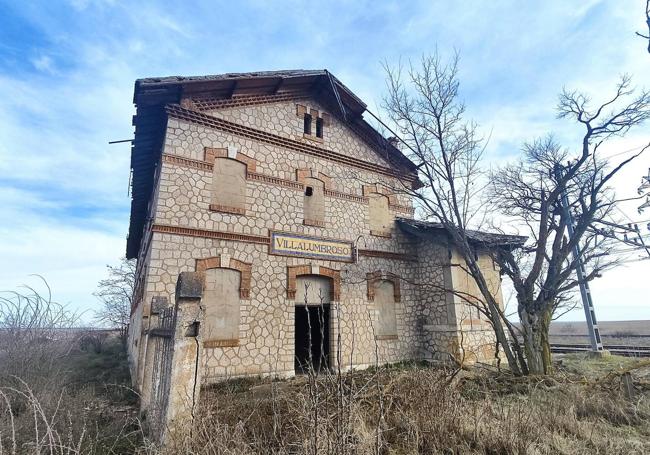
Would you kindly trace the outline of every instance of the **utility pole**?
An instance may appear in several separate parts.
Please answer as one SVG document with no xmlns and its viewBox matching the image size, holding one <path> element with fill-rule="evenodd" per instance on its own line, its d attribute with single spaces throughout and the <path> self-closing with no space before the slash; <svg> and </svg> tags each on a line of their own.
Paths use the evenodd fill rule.
<svg viewBox="0 0 650 455">
<path fill-rule="evenodd" d="M 596 317 L 593 303 L 588 283 L 585 279 L 586 273 L 582 259 L 581 251 L 577 241 L 573 248 L 572 252 L 574 260 L 577 264 L 576 271 L 579 287 L 587 324 L 591 347 L 592 351 L 603 352 L 604 350 Z M 568 200 L 568 196 L 565 188 L 562 192 L 561 199 L 561 205 L 567 220 L 567 229 L 570 240 L 574 235 L 574 222 Z M 555 169 L 555 178 L 559 181 L 563 175 L 564 170 L 561 165 L 556 164 Z"/>
</svg>

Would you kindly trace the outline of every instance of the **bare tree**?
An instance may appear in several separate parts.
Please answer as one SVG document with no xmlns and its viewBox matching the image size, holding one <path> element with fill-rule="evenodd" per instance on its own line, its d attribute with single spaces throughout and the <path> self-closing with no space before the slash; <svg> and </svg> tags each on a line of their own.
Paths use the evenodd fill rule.
<svg viewBox="0 0 650 455">
<path fill-rule="evenodd" d="M 526 227 L 530 236 L 526 248 L 515 251 L 498 250 L 495 259 L 513 283 L 517 299 L 518 312 L 521 323 L 528 369 L 534 373 L 547 373 L 552 368 L 548 333 L 551 320 L 560 303 L 566 300 L 580 283 L 575 276 L 579 263 L 572 253 L 577 246 L 586 272 L 584 280 L 589 281 L 618 264 L 617 248 L 620 244 L 603 229 L 601 222 L 615 222 L 616 197 L 609 183 L 618 172 L 649 148 L 649 144 L 615 164 L 602 156 L 600 149 L 603 143 L 612 137 L 623 135 L 631 128 L 650 118 L 650 94 L 644 90 L 636 97 L 630 86 L 630 77 L 624 76 L 618 84 L 614 95 L 611 99 L 592 109 L 587 96 L 579 92 L 564 90 L 560 96 L 559 117 L 575 120 L 585 128 L 578 155 L 562 149 L 551 136 L 525 144 L 523 157 L 519 162 L 502 168 L 492 174 L 491 198 L 511 223 Z M 562 209 L 564 196 L 569 211 Z M 573 233 L 568 232 L 569 223 L 573 224 Z"/>
<path fill-rule="evenodd" d="M 648 40 L 648 51 L 650 54 L 650 0 L 646 0 L 645 10 L 646 22 L 648 29 L 648 35 L 645 35 L 641 33 L 637 32 L 636 31 L 636 35 L 637 35 L 647 40 Z"/>
<path fill-rule="evenodd" d="M 589 98 L 576 92 L 562 92 L 559 109 L 561 117 L 573 117 L 586 127 L 579 157 L 560 174 L 556 167 L 570 157 L 568 152 L 563 152 L 551 137 L 525 145 L 523 159 L 518 163 L 486 176 L 480 166 L 484 146 L 474 123 L 463 120 L 465 107 L 458 99 L 458 54 L 448 63 L 443 63 L 437 53 L 430 57 L 424 57 L 417 69 L 410 64 L 405 78 L 402 69 L 386 68 L 388 75 L 388 93 L 383 104 L 407 147 L 405 151 L 418 167 L 422 188 L 414 189 L 404 186 L 398 190 L 413 197 L 424 219 L 440 223 L 449 241 L 463 259 L 466 272 L 474 279 L 481 296 L 480 309 L 488 318 L 495 331 L 496 338 L 514 374 L 547 373 L 551 369 L 548 341 L 548 326 L 554 312 L 578 284 L 573 275 L 578 264 L 570 256 L 573 246 L 579 243 L 593 268 L 585 279 L 592 279 L 616 262 L 607 258 L 613 247 L 610 240 L 596 237 L 598 219 L 609 217 L 616 202 L 607 184 L 620 169 L 639 155 L 641 151 L 610 169 L 607 162 L 595 153 L 603 142 L 615 135 L 621 135 L 650 116 L 650 95 L 645 91 L 621 108 L 613 109 L 614 105 L 633 95 L 628 77 L 623 78 L 614 97 L 591 112 L 588 107 Z M 471 228 L 481 228 L 489 204 L 530 229 L 532 240 L 522 249 L 506 247 L 497 243 L 484 245 L 515 285 L 519 312 L 524 328 L 525 350 L 517 340 L 518 329 L 507 319 L 477 261 L 476 242 L 470 241 Z M 560 212 L 560 199 L 565 189 L 577 219 L 574 234 L 568 237 L 564 234 L 568 221 Z"/>
<path fill-rule="evenodd" d="M 113 266 L 107 265 L 108 273 L 108 278 L 99 281 L 97 291 L 93 294 L 100 299 L 102 306 L 95 314 L 95 319 L 99 322 L 120 330 L 120 337 L 124 343 L 126 338 L 135 283 L 135 279 L 136 261 L 123 258 L 117 266 Z"/>
<path fill-rule="evenodd" d="M 484 311 L 494 329 L 498 344 L 502 346 L 509 365 L 515 374 L 526 373 L 523 353 L 518 351 L 518 346 L 509 344 L 505 317 L 497 301 L 495 291 L 491 289 L 478 264 L 475 247 L 468 237 L 468 226 L 479 227 L 484 213 L 481 195 L 485 189 L 484 174 L 480 167 L 480 163 L 484 148 L 475 123 L 464 120 L 465 106 L 458 98 L 459 84 L 457 78 L 459 57 L 456 53 L 449 63 L 444 63 L 437 52 L 433 55 L 422 58 L 419 69 L 410 64 L 405 76 L 402 68 L 392 69 L 386 64 L 388 93 L 384 100 L 384 107 L 406 146 L 405 152 L 418 167 L 422 186 L 416 189 L 406 186 L 392 189 L 411 195 L 423 218 L 438 222 L 446 232 L 450 242 L 457 250 L 466 263 L 466 271 L 473 277 L 483 298 Z"/>
</svg>

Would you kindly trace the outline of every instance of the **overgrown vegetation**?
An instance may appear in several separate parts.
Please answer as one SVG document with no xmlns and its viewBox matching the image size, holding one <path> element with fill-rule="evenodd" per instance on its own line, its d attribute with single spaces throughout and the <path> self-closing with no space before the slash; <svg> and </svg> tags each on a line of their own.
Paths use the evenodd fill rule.
<svg viewBox="0 0 650 455">
<path fill-rule="evenodd" d="M 604 361 L 572 357 L 572 372 L 560 368 L 561 374 L 547 377 L 520 377 L 484 370 L 465 371 L 450 383 L 447 370 L 430 366 L 414 365 L 351 373 L 344 376 L 344 386 L 352 400 L 346 405 L 343 417 L 336 415 L 335 399 L 340 396 L 338 385 L 325 379 L 319 381 L 314 392 L 307 377 L 285 382 L 257 381 L 236 381 L 219 385 L 203 395 L 202 411 L 192 435 L 169 451 L 173 453 L 346 453 L 433 453 L 572 453 L 647 453 L 650 449 L 650 369 L 636 371 L 634 380 L 638 395 L 630 400 L 623 393 L 618 375 L 585 376 L 584 371 L 592 372 L 592 364 L 600 365 Z M 619 358 L 605 361 L 609 373 L 619 368 Z M 318 420 L 314 419 L 314 406 L 321 408 Z M 623 359 L 621 365 L 631 368 L 630 360 Z"/>
<path fill-rule="evenodd" d="M 73 327 L 78 323 L 78 315 L 52 300 L 50 295 L 26 287 L 25 291 L 8 293 L 0 299 L 0 454 L 31 454 L 35 453 L 66 454 L 80 453 L 87 454 L 130 453 L 142 447 L 142 435 L 136 413 L 137 396 L 128 388 L 129 375 L 125 353 L 117 335 L 99 331 L 82 331 Z"/>
<path fill-rule="evenodd" d="M 155 448 L 146 437 L 145 424 L 137 417 L 137 397 L 129 387 L 127 359 L 118 335 L 101 332 L 50 331 L 48 336 L 22 336 L 39 332 L 35 321 L 51 321 L 33 312 L 61 313 L 62 320 L 70 321 L 71 313 L 35 293 L 3 301 L 0 361 L 0 454 L 262 454 L 356 454 L 573 453 L 648 453 L 650 449 L 650 362 L 617 358 L 587 360 L 577 355 L 565 357 L 555 376 L 522 377 L 479 367 L 459 371 L 422 363 L 405 363 L 349 373 L 309 374 L 285 381 L 252 378 L 231 380 L 210 387 L 202 393 L 201 408 L 186 438 L 173 441 L 166 449 Z M 31 348 L 40 355 L 25 362 L 16 362 L 18 347 L 29 357 Z M 28 332 L 20 321 L 32 321 Z M 51 360 L 39 366 L 28 362 Z M 15 318 L 17 308 L 24 317 Z"/>
</svg>

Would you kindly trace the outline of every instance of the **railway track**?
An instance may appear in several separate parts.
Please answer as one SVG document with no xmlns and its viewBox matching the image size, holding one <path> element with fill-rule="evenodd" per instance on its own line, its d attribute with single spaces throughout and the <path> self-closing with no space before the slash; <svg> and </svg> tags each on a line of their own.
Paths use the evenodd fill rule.
<svg viewBox="0 0 650 455">
<path fill-rule="evenodd" d="M 650 357 L 650 346 L 613 345 L 604 344 L 605 349 L 615 355 L 630 357 Z M 551 353 L 566 353 L 587 352 L 591 350 L 591 346 L 584 344 L 567 344 L 551 343 Z"/>
</svg>

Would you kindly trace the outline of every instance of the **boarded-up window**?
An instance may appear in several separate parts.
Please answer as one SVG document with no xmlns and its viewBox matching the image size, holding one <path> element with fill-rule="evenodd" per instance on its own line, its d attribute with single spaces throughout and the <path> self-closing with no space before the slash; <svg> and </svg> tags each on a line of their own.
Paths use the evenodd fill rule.
<svg viewBox="0 0 650 455">
<path fill-rule="evenodd" d="M 232 159 L 224 158 L 216 158 L 214 162 L 212 191 L 210 208 L 212 210 L 240 214 L 245 214 L 246 202 L 246 164 Z"/>
<path fill-rule="evenodd" d="M 314 226 L 324 226 L 325 216 L 324 191 L 324 183 L 320 180 L 310 177 L 305 177 L 305 189 L 303 206 L 304 216 L 304 224 Z"/>
<path fill-rule="evenodd" d="M 393 337 L 397 336 L 397 323 L 396 314 L 395 291 L 393 282 L 386 280 L 378 280 L 375 285 L 375 289 L 374 300 L 378 315 L 377 327 L 375 327 L 375 333 L 377 337 Z"/>
<path fill-rule="evenodd" d="M 240 272 L 232 269 L 216 268 L 205 270 L 205 289 L 202 304 L 205 308 L 205 313 L 202 331 L 203 340 L 207 343 L 218 341 L 229 341 L 233 342 L 239 339 L 240 309 Z"/>
<path fill-rule="evenodd" d="M 369 204 L 369 216 L 370 230 L 372 235 L 388 237 L 391 233 L 392 219 L 389 209 L 389 202 L 387 196 L 376 193 L 372 193 L 368 196 Z"/>
</svg>

